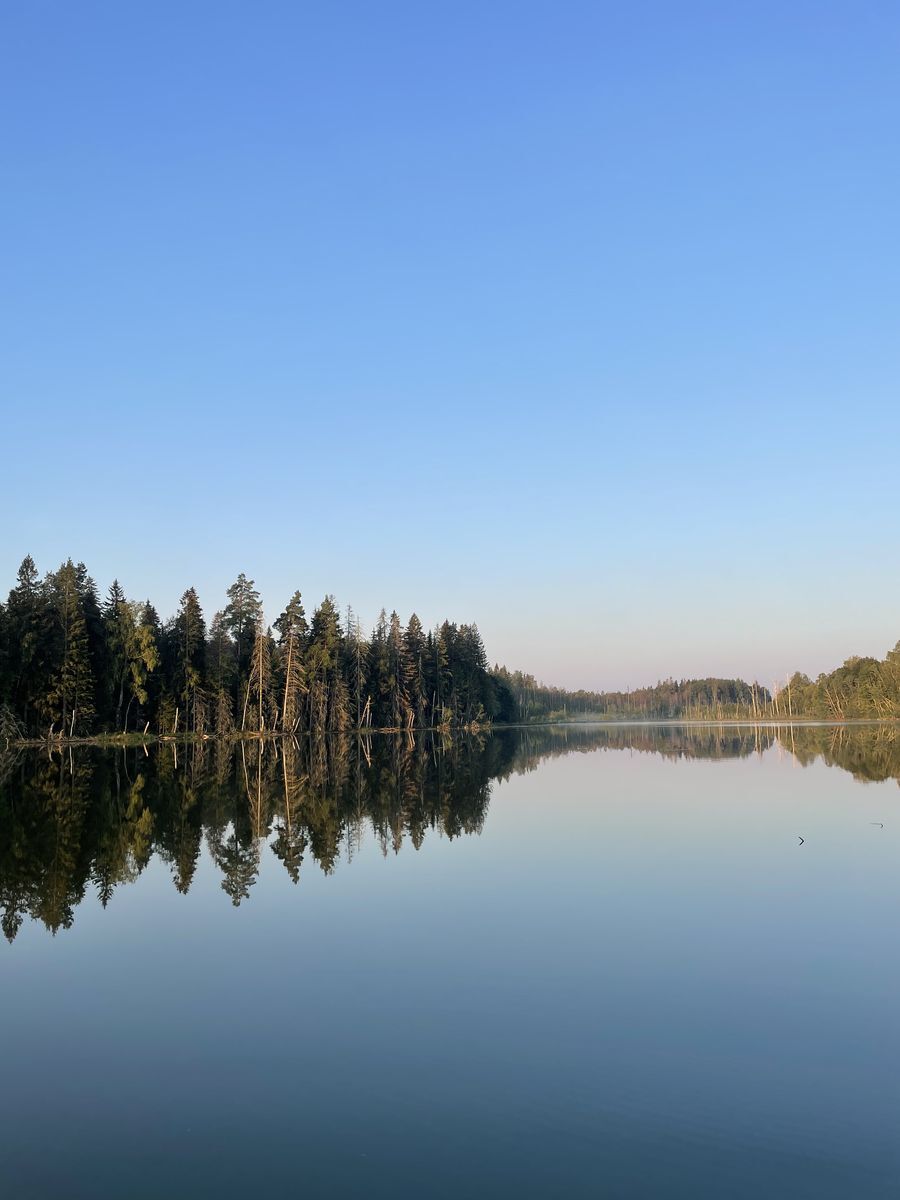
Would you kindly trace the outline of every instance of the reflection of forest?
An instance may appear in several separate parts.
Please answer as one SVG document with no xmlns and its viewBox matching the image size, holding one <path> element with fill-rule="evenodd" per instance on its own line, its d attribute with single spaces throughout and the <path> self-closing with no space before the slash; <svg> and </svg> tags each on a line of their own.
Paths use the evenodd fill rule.
<svg viewBox="0 0 900 1200">
<path fill-rule="evenodd" d="M 870 725 L 819 725 L 778 727 L 778 740 L 785 748 L 791 751 L 804 767 L 821 757 L 829 766 L 836 766 L 851 773 L 855 779 L 863 782 L 893 779 L 900 782 L 900 726 L 893 724 L 874 724 Z"/>
<path fill-rule="evenodd" d="M 352 858 L 368 830 L 386 853 L 409 841 L 417 849 L 431 830 L 451 838 L 481 831 L 487 814 L 492 781 L 534 769 L 543 758 L 599 750 L 627 750 L 683 758 L 733 758 L 764 751 L 778 741 L 805 765 L 820 756 L 863 780 L 900 778 L 900 731 L 890 727 L 802 727 L 638 725 L 560 725 L 507 730 L 482 737 L 448 738 L 421 736 L 324 737 L 315 741 L 213 742 L 106 750 L 88 748 L 47 755 L 27 752 L 0 760 L 0 907 L 4 934 L 12 941 L 26 916 L 54 931 L 71 926 L 75 908 L 90 890 L 106 905 L 118 885 L 134 881 L 155 854 L 170 865 L 176 889 L 189 890 L 204 842 L 234 905 L 246 898 L 258 875 L 262 853 L 271 850 L 295 883 L 309 859 L 329 873 L 341 857 Z"/>
<path fill-rule="evenodd" d="M 519 732 L 519 759 L 530 760 L 515 763 L 519 769 L 531 769 L 544 757 L 580 751 L 592 751 L 600 749 L 627 750 L 679 758 L 731 758 L 745 756 L 768 749 L 774 742 L 774 730 L 760 725 L 739 726 L 724 724 L 588 724 L 553 725 L 522 728 Z"/>
<path fill-rule="evenodd" d="M 121 750 L 78 749 L 51 756 L 24 753 L 5 763 L 0 788 L 0 904 L 4 933 L 12 940 L 26 915 L 40 920 L 52 931 L 72 925 L 75 906 L 93 889 L 105 907 L 118 884 L 134 881 L 155 853 L 170 865 L 176 888 L 189 891 L 204 840 L 227 893 L 236 905 L 249 895 L 267 844 L 296 883 L 308 857 L 329 873 L 341 855 L 352 856 L 368 826 L 386 853 L 408 840 L 417 848 L 431 829 L 449 837 L 480 832 L 487 812 L 491 779 L 503 773 L 514 748 L 507 738 L 414 739 L 406 736 L 374 736 L 369 738 L 331 737 L 300 743 L 285 739 L 236 743 L 208 742 Z"/>
</svg>

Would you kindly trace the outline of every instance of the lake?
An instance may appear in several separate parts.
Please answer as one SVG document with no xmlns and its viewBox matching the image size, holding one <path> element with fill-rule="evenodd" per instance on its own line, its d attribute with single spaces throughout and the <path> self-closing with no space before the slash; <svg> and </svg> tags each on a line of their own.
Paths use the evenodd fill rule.
<svg viewBox="0 0 900 1200">
<path fill-rule="evenodd" d="M 690 1197 L 895 1198 L 900 1190 L 900 955 L 892 948 L 900 898 L 900 730 L 893 727 L 567 726 L 505 731 L 461 740 L 386 736 L 316 742 L 29 752 L 0 759 L 0 979 L 3 1086 L 0 1090 L 0 1192 L 4 1197 L 315 1196 Z"/>
</svg>

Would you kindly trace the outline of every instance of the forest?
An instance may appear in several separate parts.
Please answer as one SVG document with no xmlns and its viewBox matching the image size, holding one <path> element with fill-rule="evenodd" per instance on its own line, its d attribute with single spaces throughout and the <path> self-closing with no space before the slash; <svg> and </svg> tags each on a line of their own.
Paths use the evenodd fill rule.
<svg viewBox="0 0 900 1200">
<path fill-rule="evenodd" d="M 802 673 L 795 673 L 779 692 L 779 709 L 785 715 L 802 715 L 838 721 L 871 718 L 882 719 L 900 719 L 900 641 L 881 660 L 871 657 L 852 656 L 833 672 L 820 674 L 814 682 Z"/>
<path fill-rule="evenodd" d="M 594 692 L 584 691 L 571 692 L 542 685 L 533 676 L 498 668 L 497 677 L 508 686 L 521 721 L 591 719 L 773 720 L 778 722 L 800 718 L 832 720 L 900 720 L 900 641 L 882 659 L 853 656 L 832 672 L 820 674 L 814 682 L 799 671 L 772 688 L 738 679 L 711 678 L 661 681 L 653 686 L 627 691 Z"/>
<path fill-rule="evenodd" d="M 627 691 L 569 691 L 540 684 L 533 676 L 497 667 L 497 675 L 509 688 L 522 722 L 588 719 L 694 719 L 715 720 L 738 719 L 763 719 L 771 706 L 772 695 L 766 688 L 757 683 L 747 683 L 739 679 L 692 679 L 677 681 L 669 679 L 648 687 Z"/>
<path fill-rule="evenodd" d="M 738 679 L 670 679 L 633 691 L 573 691 L 545 686 L 529 674 L 490 664 L 477 625 L 444 621 L 427 631 L 414 612 L 404 624 L 396 612 L 382 612 L 368 635 L 351 607 L 341 610 L 328 594 L 307 616 L 299 590 L 269 626 L 254 581 L 241 573 L 207 622 L 196 589 L 185 589 L 175 614 L 164 620 L 150 601 L 129 598 L 116 580 L 103 598 L 83 563 L 67 562 L 41 577 L 31 556 L 24 558 L 5 604 L 0 603 L 0 741 L 67 739 L 143 734 L 162 737 L 332 733 L 440 729 L 472 730 L 488 726 L 580 719 L 782 720 L 805 716 L 835 720 L 900 717 L 900 642 L 884 659 L 854 658 L 814 681 L 798 672 L 773 689 Z"/>
<path fill-rule="evenodd" d="M 187 588 L 173 617 L 163 621 L 150 601 L 130 600 L 115 580 L 103 599 L 84 565 L 70 560 L 41 578 L 32 557 L 24 559 L 6 604 L 0 606 L 0 738 L 71 738 L 148 731 L 161 736 L 331 732 L 439 728 L 471 729 L 517 718 L 513 700 L 506 683 L 490 671 L 478 626 L 447 621 L 427 632 L 414 613 L 403 626 L 396 612 L 381 614 L 369 636 L 364 636 L 358 618 L 350 608 L 340 612 L 333 597 L 326 596 L 308 618 L 298 590 L 270 627 L 264 622 L 261 599 L 252 581 L 242 573 L 227 591 L 226 603 L 207 623 L 196 589 Z"/>
</svg>

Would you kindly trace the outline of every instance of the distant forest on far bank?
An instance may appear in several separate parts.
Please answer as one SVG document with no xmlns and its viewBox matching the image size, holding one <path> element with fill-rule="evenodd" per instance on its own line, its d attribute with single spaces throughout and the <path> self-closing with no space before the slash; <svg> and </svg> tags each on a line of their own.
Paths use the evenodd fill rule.
<svg viewBox="0 0 900 1200">
<path fill-rule="evenodd" d="M 900 720 L 900 641 L 881 659 L 855 656 L 846 660 L 842 666 L 813 680 L 798 671 L 771 690 L 755 682 L 750 684 L 738 679 L 668 679 L 651 686 L 629 691 L 598 692 L 554 690 L 536 682 L 532 676 L 500 669 L 497 674 L 510 688 L 523 721 L 572 717 L 586 717 L 650 719 L 712 719 L 789 720 L 795 718 L 812 718 L 839 721 L 858 719 Z"/>
<path fill-rule="evenodd" d="M 858 657 L 814 681 L 797 673 L 777 691 L 737 679 L 668 680 L 630 692 L 572 692 L 539 684 L 532 676 L 490 664 L 477 625 L 444 621 L 428 631 L 414 613 L 404 625 L 396 612 L 382 612 L 372 631 L 366 635 L 356 614 L 327 595 L 308 617 L 299 590 L 270 626 L 264 622 L 261 599 L 253 581 L 242 573 L 227 591 L 224 606 L 207 621 L 195 588 L 184 591 L 176 613 L 164 621 L 150 601 L 130 599 L 115 580 L 103 599 L 84 564 L 68 561 L 42 577 L 30 555 L 22 563 L 6 603 L 0 605 L 0 736 L 4 739 L 83 737 L 146 731 L 161 736 L 344 732 L 354 730 L 472 729 L 482 726 L 595 717 L 720 719 L 900 717 L 900 642 L 883 661 Z"/>
</svg>

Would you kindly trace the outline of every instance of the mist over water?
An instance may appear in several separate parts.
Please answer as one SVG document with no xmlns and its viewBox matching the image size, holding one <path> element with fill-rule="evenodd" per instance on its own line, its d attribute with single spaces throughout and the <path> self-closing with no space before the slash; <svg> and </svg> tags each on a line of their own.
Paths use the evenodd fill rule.
<svg viewBox="0 0 900 1200">
<path fill-rule="evenodd" d="M 0 1038 L 8 1084 L 0 1093 L 0 1187 L 13 1196 L 306 1194 L 892 1197 L 900 1184 L 897 994 L 900 974 L 889 931 L 900 900 L 900 737 L 895 727 L 643 725 L 528 727 L 474 738 L 375 737 L 18 753 L 0 761 L 0 893 L 4 1014 Z"/>
</svg>

